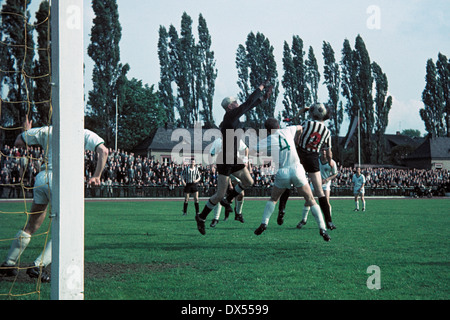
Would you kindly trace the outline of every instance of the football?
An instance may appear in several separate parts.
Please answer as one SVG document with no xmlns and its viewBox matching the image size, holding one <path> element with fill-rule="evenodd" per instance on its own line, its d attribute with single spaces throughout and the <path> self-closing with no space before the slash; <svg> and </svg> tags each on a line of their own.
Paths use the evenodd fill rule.
<svg viewBox="0 0 450 320">
<path fill-rule="evenodd" d="M 317 103 L 312 106 L 311 106 L 309 111 L 312 118 L 316 120 L 324 120 L 327 114 L 327 110 L 324 104 L 320 103 Z"/>
</svg>

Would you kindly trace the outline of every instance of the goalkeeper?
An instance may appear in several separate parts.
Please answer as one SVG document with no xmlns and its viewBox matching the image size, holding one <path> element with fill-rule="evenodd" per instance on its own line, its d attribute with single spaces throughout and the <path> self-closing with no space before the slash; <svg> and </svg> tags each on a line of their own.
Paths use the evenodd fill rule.
<svg viewBox="0 0 450 320">
<path fill-rule="evenodd" d="M 273 87 L 268 82 L 261 84 L 248 98 L 243 104 L 239 105 L 236 98 L 230 97 L 225 98 L 222 102 L 222 107 L 226 110 L 221 127 L 222 139 L 222 149 L 219 153 L 217 159 L 217 169 L 218 173 L 217 192 L 209 199 L 201 213 L 196 216 L 197 228 L 201 234 L 205 235 L 205 221 L 208 215 L 219 202 L 229 211 L 230 203 L 232 199 L 242 193 L 243 190 L 253 185 L 253 180 L 247 167 L 243 160 L 238 157 L 238 147 L 241 141 L 240 137 L 235 135 L 235 129 L 242 128 L 242 124 L 239 120 L 240 117 L 258 105 L 264 100 L 268 99 L 272 92 Z M 242 182 L 237 184 L 225 199 L 231 173 Z M 232 140 L 226 133 L 233 133 Z M 267 89 L 263 96 L 263 89 Z"/>
</svg>

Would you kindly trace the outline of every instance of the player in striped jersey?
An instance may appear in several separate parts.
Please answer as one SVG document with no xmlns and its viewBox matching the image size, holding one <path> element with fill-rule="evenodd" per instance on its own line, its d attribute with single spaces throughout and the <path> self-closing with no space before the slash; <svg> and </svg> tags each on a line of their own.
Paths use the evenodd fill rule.
<svg viewBox="0 0 450 320">
<path fill-rule="evenodd" d="M 190 166 L 184 168 L 181 175 L 181 181 L 184 188 L 184 194 L 185 198 L 183 206 L 183 215 L 187 215 L 187 210 L 189 198 L 189 194 L 193 194 L 196 214 L 200 213 L 199 212 L 199 208 L 198 189 L 197 183 L 201 180 L 201 175 L 198 168 L 195 164 L 195 160 L 193 157 L 191 160 Z"/>
<path fill-rule="evenodd" d="M 301 135 L 298 141 L 297 150 L 300 160 L 306 171 L 317 193 L 320 207 L 324 215 L 327 226 L 331 231 L 336 228 L 332 221 L 331 216 L 330 207 L 322 188 L 322 181 L 319 164 L 319 152 L 323 147 L 326 151 L 326 157 L 330 163 L 332 159 L 331 142 L 331 134 L 324 122 L 328 117 L 329 112 L 320 113 L 312 112 L 315 108 L 327 108 L 322 104 L 314 104 L 311 108 L 307 107 L 302 110 L 302 112 L 310 111 L 310 115 L 311 119 L 302 124 L 303 130 Z M 284 210 L 289 194 L 289 188 L 282 196 L 280 200 L 278 224 L 283 224 Z"/>
</svg>

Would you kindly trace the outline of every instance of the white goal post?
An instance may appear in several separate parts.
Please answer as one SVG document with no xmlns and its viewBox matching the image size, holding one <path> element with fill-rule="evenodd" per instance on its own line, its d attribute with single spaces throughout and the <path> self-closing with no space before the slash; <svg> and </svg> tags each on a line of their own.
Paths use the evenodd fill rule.
<svg viewBox="0 0 450 320">
<path fill-rule="evenodd" d="M 51 203 L 52 229 L 51 300 L 84 300 L 84 182 L 83 178 L 84 164 L 84 133 L 83 54 L 83 0 L 51 0 L 51 51 L 52 85 L 53 165 L 52 199 Z"/>
</svg>

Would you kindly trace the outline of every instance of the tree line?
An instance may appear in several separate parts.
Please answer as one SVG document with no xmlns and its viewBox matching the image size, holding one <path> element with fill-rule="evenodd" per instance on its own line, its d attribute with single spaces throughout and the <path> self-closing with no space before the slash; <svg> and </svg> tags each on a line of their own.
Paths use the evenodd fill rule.
<svg viewBox="0 0 450 320">
<path fill-rule="evenodd" d="M 160 26 L 157 47 L 160 66 L 160 80 L 158 84 L 148 85 L 137 79 L 127 77 L 130 65 L 121 62 L 120 53 L 121 28 L 116 0 L 92 0 L 92 7 L 95 14 L 87 52 L 94 62 L 92 73 L 93 88 L 86 96 L 85 125 L 103 136 L 108 146 L 113 146 L 116 133 L 116 114 L 118 118 L 118 148 L 131 150 L 137 143 L 150 136 L 155 129 L 171 122 L 178 127 L 192 127 L 195 122 L 202 122 L 205 128 L 218 126 L 213 116 L 215 84 L 218 73 L 214 51 L 206 20 L 201 13 L 198 18 L 197 40 L 193 31 L 193 20 L 186 12 L 182 15 L 179 31 L 174 25 Z M 344 140 L 349 139 L 356 122 L 360 125 L 362 162 L 367 163 L 383 163 L 385 154 L 381 141 L 388 124 L 388 117 L 392 104 L 392 97 L 388 95 L 388 78 L 378 63 L 372 60 L 361 36 L 356 36 L 353 48 L 348 38 L 344 40 L 340 60 L 336 59 L 335 51 L 329 42 L 323 41 L 321 51 L 323 62 L 323 73 L 319 71 L 318 62 L 314 48 L 305 46 L 300 36 L 294 35 L 290 41 L 284 41 L 282 62 L 283 72 L 279 80 L 273 46 L 265 34 L 250 32 L 245 42 L 236 48 L 235 66 L 237 71 L 238 98 L 243 102 L 258 84 L 269 79 L 275 84 L 274 92 L 270 100 L 246 115 L 246 125 L 258 129 L 268 116 L 299 123 L 305 118 L 299 111 L 303 107 L 319 101 L 318 90 L 321 85 L 326 87 L 328 95 L 326 103 L 331 111 L 329 126 L 333 136 L 334 151 L 338 159 L 355 158 L 356 148 L 343 149 L 338 139 L 345 114 L 351 120 Z M 1 127 L 19 126 L 26 113 L 30 112 L 35 123 L 39 125 L 47 124 L 51 121 L 49 110 L 50 91 L 49 78 L 40 76 L 49 73 L 49 24 L 42 23 L 49 15 L 49 1 L 43 0 L 36 14 L 36 23 L 24 32 L 24 18 L 28 23 L 31 17 L 28 11 L 29 0 L 24 5 L 13 0 L 7 0 L 2 7 L 0 34 L 1 73 L 0 86 L 2 100 Z M 449 74 L 450 62 L 440 52 L 436 64 L 429 58 L 426 67 L 426 86 L 421 96 L 425 107 L 419 112 L 428 133 L 433 136 L 450 136 Z M 282 99 L 283 110 L 275 115 L 275 106 L 278 99 Z M 22 103 L 8 103 L 8 101 L 26 101 Z M 10 70 L 18 70 L 21 72 L 6 72 Z"/>
</svg>

